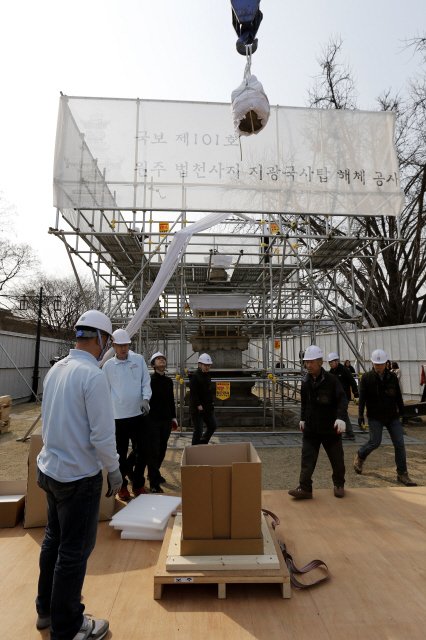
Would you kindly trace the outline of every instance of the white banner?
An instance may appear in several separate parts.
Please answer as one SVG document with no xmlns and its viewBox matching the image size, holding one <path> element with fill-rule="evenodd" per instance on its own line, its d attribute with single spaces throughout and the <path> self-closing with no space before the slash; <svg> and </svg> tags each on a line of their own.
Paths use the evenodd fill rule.
<svg viewBox="0 0 426 640">
<path fill-rule="evenodd" d="M 234 137 L 229 104 L 62 97 L 58 122 L 54 172 L 55 206 L 85 209 L 124 210 L 140 209 L 165 210 L 295 213 L 350 215 L 400 215 L 405 196 L 400 188 L 398 165 L 393 140 L 395 115 L 390 112 L 371 112 L 283 107 L 272 107 L 268 126 L 258 135 L 240 139 Z"/>
</svg>

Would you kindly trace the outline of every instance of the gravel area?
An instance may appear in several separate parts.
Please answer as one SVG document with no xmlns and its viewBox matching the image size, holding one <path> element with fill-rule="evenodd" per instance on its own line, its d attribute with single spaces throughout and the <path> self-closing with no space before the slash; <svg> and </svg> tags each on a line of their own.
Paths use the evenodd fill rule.
<svg viewBox="0 0 426 640">
<path fill-rule="evenodd" d="M 27 464 L 29 443 L 16 442 L 16 437 L 22 437 L 40 413 L 40 407 L 27 403 L 13 406 L 11 413 L 11 431 L 0 436 L 0 480 L 23 479 L 27 477 Z M 361 477 L 353 472 L 353 458 L 356 451 L 356 447 L 345 447 L 346 469 L 346 487 L 382 487 L 397 485 L 393 446 L 386 445 L 381 447 L 368 457 Z M 278 489 L 286 490 L 297 486 L 300 469 L 300 450 L 297 446 L 289 448 L 271 448 L 259 449 L 258 453 L 262 461 L 263 488 L 271 490 Z M 407 462 L 410 475 L 419 485 L 426 485 L 426 422 L 406 427 L 407 435 L 425 443 L 424 445 L 407 445 Z M 161 470 L 168 482 L 164 487 L 165 491 L 180 492 L 180 461 L 182 452 L 178 450 L 169 450 Z M 313 479 L 315 488 L 332 488 L 331 469 L 326 453 L 321 449 Z M 351 417 L 357 417 L 357 407 L 351 403 L 350 410 Z"/>
</svg>

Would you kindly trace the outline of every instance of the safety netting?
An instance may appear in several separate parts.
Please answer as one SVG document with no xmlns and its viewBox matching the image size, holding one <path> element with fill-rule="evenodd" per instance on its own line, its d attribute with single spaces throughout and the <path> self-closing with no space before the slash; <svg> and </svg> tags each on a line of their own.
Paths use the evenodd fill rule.
<svg viewBox="0 0 426 640">
<path fill-rule="evenodd" d="M 168 101 L 88 98 L 63 96 L 60 102 L 54 168 L 54 204 L 62 210 L 92 210 L 115 211 L 136 210 L 214 212 L 255 212 L 348 215 L 399 215 L 403 207 L 404 195 L 400 185 L 397 157 L 393 141 L 395 118 L 393 112 L 373 112 L 272 106 L 268 124 L 259 134 L 239 139 L 234 132 L 229 104 Z"/>
</svg>

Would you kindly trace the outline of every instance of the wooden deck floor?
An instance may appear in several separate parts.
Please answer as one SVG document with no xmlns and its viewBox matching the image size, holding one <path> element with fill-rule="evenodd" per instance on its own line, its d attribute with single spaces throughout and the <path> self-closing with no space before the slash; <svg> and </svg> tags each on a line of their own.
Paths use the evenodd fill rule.
<svg viewBox="0 0 426 640">
<path fill-rule="evenodd" d="M 331 490 L 316 490 L 314 500 L 295 502 L 283 491 L 264 491 L 264 506 L 278 514 L 282 523 L 277 530 L 279 538 L 284 539 L 299 566 L 315 558 L 323 559 L 329 566 L 331 579 L 318 587 L 301 591 L 293 589 L 291 599 L 283 600 L 277 585 L 229 585 L 226 600 L 218 600 L 216 585 L 165 585 L 162 600 L 153 600 L 153 577 L 162 542 L 121 541 L 118 533 L 105 523 L 100 524 L 97 545 L 90 559 L 83 592 L 86 611 L 110 620 L 110 631 L 106 638 L 117 640 L 199 640 L 297 639 L 422 640 L 426 637 L 426 487 L 402 488 L 351 489 L 344 500 L 335 499 Z M 20 526 L 12 530 L 0 529 L 0 576 L 1 582 L 0 637 L 4 640 L 41 640 L 49 637 L 48 630 L 40 632 L 35 629 L 35 599 L 38 574 L 38 557 L 43 534 L 43 529 L 24 530 Z"/>
</svg>

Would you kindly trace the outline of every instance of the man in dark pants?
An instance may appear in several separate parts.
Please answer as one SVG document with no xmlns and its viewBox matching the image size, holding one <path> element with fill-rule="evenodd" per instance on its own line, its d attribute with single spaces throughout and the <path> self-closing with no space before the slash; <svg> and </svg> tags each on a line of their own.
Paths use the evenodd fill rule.
<svg viewBox="0 0 426 640">
<path fill-rule="evenodd" d="M 119 494 L 120 499 L 129 500 L 130 496 L 127 486 L 127 476 L 130 471 L 128 457 L 129 439 L 136 454 L 132 483 L 132 491 L 134 495 L 146 494 L 144 473 L 150 456 L 149 401 L 151 397 L 150 377 L 148 369 L 143 356 L 130 351 L 131 338 L 125 329 L 117 329 L 113 334 L 113 346 L 116 353 L 115 357 L 106 362 L 103 368 L 110 388 L 116 428 L 116 440 L 121 472 L 123 477 L 123 486 Z"/>
<path fill-rule="evenodd" d="M 356 382 L 349 369 L 341 364 L 339 358 L 338 354 L 333 352 L 329 354 L 328 359 L 331 374 L 335 375 L 341 384 L 347 397 L 348 403 L 351 399 L 351 388 L 355 398 L 359 398 L 358 389 Z M 348 415 L 346 423 L 346 430 L 343 434 L 342 438 L 344 439 L 355 440 L 355 437 L 350 420 Z"/>
<path fill-rule="evenodd" d="M 198 369 L 193 375 L 190 380 L 190 399 L 189 408 L 193 429 L 192 445 L 203 444 L 207 444 L 217 427 L 214 411 L 213 397 L 211 391 L 211 383 L 210 368 L 213 363 L 210 356 L 206 353 L 200 355 L 198 361 Z M 203 429 L 205 423 L 207 428 L 203 436 Z"/>
<path fill-rule="evenodd" d="M 407 486 L 418 486 L 410 478 L 407 471 L 406 454 L 402 426 L 400 420 L 404 423 L 408 421 L 404 414 L 404 406 L 398 379 L 385 367 L 388 359 L 387 353 L 380 349 L 376 349 L 372 354 L 371 359 L 374 368 L 362 376 L 360 383 L 359 416 L 358 421 L 361 426 L 364 421 L 364 409 L 366 405 L 370 434 L 369 441 L 362 446 L 355 455 L 354 464 L 355 473 L 361 474 L 364 463 L 368 455 L 380 446 L 382 437 L 383 427 L 386 426 L 395 449 L 395 459 L 397 470 L 397 481 Z"/>
<path fill-rule="evenodd" d="M 301 393 L 301 417 L 300 428 L 303 434 L 300 481 L 298 488 L 287 492 L 296 499 L 308 499 L 313 497 L 312 490 L 312 477 L 318 457 L 321 444 L 323 445 L 331 464 L 333 472 L 332 477 L 334 485 L 334 495 L 340 498 L 344 496 L 345 468 L 341 434 L 345 431 L 348 405 L 345 393 L 340 383 L 336 377 L 325 371 L 322 367 L 324 355 L 322 349 L 312 344 L 304 353 L 304 359 L 308 373 L 302 380 Z"/>
<path fill-rule="evenodd" d="M 50 628 L 50 640 L 99 640 L 107 634 L 109 625 L 107 620 L 94 620 L 84 616 L 85 607 L 81 602 L 81 593 L 86 571 L 87 561 L 95 545 L 103 480 L 102 466 L 108 470 L 108 496 L 120 491 L 122 479 L 120 474 L 114 434 L 114 422 L 108 386 L 105 377 L 98 364 L 107 348 L 112 329 L 109 317 L 96 310 L 89 310 L 76 322 L 77 340 L 75 349 L 71 349 L 69 355 L 54 365 L 45 378 L 42 411 L 42 433 L 44 445 L 37 459 L 37 483 L 47 494 L 47 525 L 40 555 L 40 573 L 36 603 L 38 616 L 36 624 L 38 629 Z"/>
<path fill-rule="evenodd" d="M 151 359 L 151 364 L 154 368 L 154 373 L 151 377 L 151 386 L 152 394 L 150 402 L 150 420 L 151 448 L 150 461 L 148 465 L 148 475 L 150 483 L 150 489 L 152 493 L 165 493 L 159 484 L 167 482 L 160 472 L 160 468 L 166 454 L 168 442 L 173 426 L 176 430 L 178 426 L 176 415 L 172 380 L 165 375 L 166 363 L 167 365 L 166 357 L 160 352 L 156 352 Z"/>
</svg>

